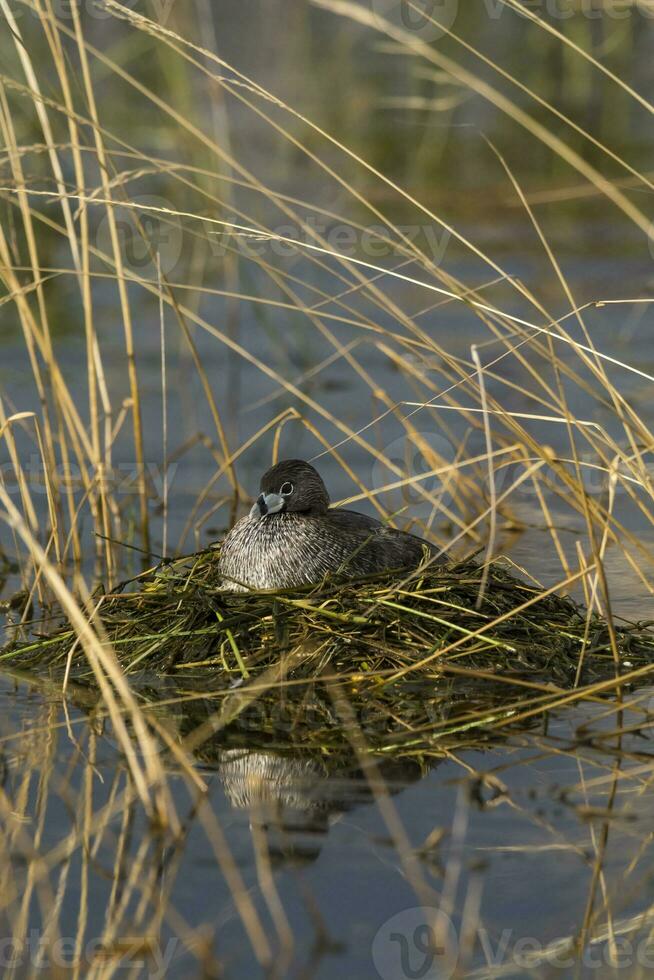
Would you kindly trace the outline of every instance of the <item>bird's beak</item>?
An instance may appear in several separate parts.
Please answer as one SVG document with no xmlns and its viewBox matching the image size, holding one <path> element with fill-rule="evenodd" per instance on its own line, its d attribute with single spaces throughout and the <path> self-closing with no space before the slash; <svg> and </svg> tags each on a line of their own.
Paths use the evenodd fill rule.
<svg viewBox="0 0 654 980">
<path fill-rule="evenodd" d="M 250 512 L 250 517 L 255 518 L 260 518 L 269 514 L 273 514 L 282 510 L 285 505 L 285 499 L 281 496 L 274 493 L 265 494 L 261 493 L 257 499 Z"/>
</svg>

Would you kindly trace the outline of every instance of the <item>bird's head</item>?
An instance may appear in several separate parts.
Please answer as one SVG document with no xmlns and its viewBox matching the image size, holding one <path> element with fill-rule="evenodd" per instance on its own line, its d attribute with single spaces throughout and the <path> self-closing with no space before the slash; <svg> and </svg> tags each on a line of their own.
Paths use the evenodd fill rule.
<svg viewBox="0 0 654 980">
<path fill-rule="evenodd" d="M 259 495 L 249 514 L 255 518 L 263 518 L 279 513 L 321 514 L 326 512 L 330 502 L 328 493 L 322 479 L 313 466 L 302 460 L 293 459 L 281 461 L 267 470 L 261 479 Z"/>
</svg>

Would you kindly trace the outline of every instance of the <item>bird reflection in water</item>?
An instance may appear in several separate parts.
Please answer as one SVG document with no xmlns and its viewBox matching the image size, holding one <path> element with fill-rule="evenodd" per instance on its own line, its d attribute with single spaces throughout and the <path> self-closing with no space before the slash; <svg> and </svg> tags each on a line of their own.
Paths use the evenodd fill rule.
<svg viewBox="0 0 654 980">
<path fill-rule="evenodd" d="M 343 723 L 329 696 L 312 685 L 312 692 L 294 698 L 277 693 L 271 697 L 261 698 L 243 710 L 235 710 L 231 698 L 238 700 L 239 695 L 230 696 L 223 704 L 222 716 L 237 715 L 225 726 L 217 721 L 217 729 L 194 753 L 204 767 L 218 774 L 225 796 L 234 809 L 248 811 L 251 823 L 265 831 L 270 859 L 277 863 L 305 863 L 315 859 L 331 826 L 354 807 L 372 803 L 383 783 L 383 792 L 395 794 L 418 780 L 440 762 L 437 757 L 428 764 L 416 757 L 398 758 L 379 758 L 366 773 L 362 769 Z M 210 699 L 200 699 L 185 716 L 184 725 L 191 732 L 216 716 L 216 702 Z M 387 739 L 392 716 L 382 706 L 373 704 L 371 710 L 377 732 L 383 726 Z M 364 738 L 372 737 L 371 727 L 361 728 Z"/>
</svg>

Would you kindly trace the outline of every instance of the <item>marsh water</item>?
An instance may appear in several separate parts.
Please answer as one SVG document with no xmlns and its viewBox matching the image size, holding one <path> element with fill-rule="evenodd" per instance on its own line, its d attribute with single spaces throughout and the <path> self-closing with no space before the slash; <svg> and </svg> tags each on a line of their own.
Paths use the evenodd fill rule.
<svg viewBox="0 0 654 980">
<path fill-rule="evenodd" d="M 407 750 L 366 769 L 354 750 L 323 754 L 293 739 L 293 726 L 252 720 L 205 737 L 196 751 L 196 787 L 169 762 L 170 787 L 182 828 L 174 847 L 155 832 L 129 790 L 124 759 L 104 721 L 93 686 L 74 682 L 63 700 L 59 680 L 0 673 L 0 764 L 5 878 L 0 901 L 0 953 L 3 975 L 227 976 L 280 976 L 396 980 L 451 977 L 645 977 L 654 974 L 652 927 L 652 691 L 632 691 L 627 710 L 601 700 L 538 717 L 523 731 L 439 746 L 417 758 Z M 510 276 L 522 279 L 557 316 L 570 309 L 529 219 L 484 135 L 499 145 L 532 202 L 577 303 L 654 296 L 654 246 L 596 194 L 578 193 L 580 180 L 482 100 L 388 52 L 371 32 L 305 4 L 242 2 L 234 6 L 188 5 L 175 22 L 325 128 L 330 129 L 485 251 Z M 371 390 L 328 340 L 293 311 L 198 290 L 187 301 L 211 324 L 356 432 L 384 412 Z M 481 18 L 461 8 L 461 30 L 524 81 L 554 100 L 643 170 L 651 169 L 652 132 L 605 80 L 566 57 L 538 29 L 510 13 Z M 167 324 L 168 550 L 191 551 L 220 536 L 230 520 L 227 478 L 211 487 L 197 514 L 193 505 L 215 472 L 212 416 L 172 319 Z M 241 106 L 207 98 L 199 77 L 182 100 L 197 124 L 227 140 L 238 159 L 279 191 L 331 212 L 324 225 L 334 247 L 348 247 L 338 213 L 354 224 L 368 220 L 350 195 Z M 334 445 L 343 432 L 253 363 L 198 327 L 193 338 L 222 410 L 229 444 L 240 446 L 285 407 L 299 406 Z M 263 272 L 174 222 L 152 227 L 171 282 L 196 281 L 254 297 L 271 295 Z M 646 95 L 652 91 L 654 21 L 636 8 L 626 20 L 583 16 L 558 22 Z M 148 464 L 156 488 L 163 479 L 160 311 L 149 293 L 131 292 Z M 184 738 L 218 711 L 210 679 L 190 673 L 180 681 L 143 675 L 133 681 L 139 698 L 174 740 Z M 642 303 L 588 308 L 584 321 L 597 349 L 653 373 L 654 339 L 650 306 Z M 47 285 L 57 354 L 73 395 L 85 405 L 85 355 L 79 298 L 71 277 L 60 273 Z M 546 586 L 562 577 L 550 534 L 538 526 L 538 502 L 526 492 L 511 505 L 521 533 L 501 527 L 499 549 Z M 393 219 L 423 238 L 449 274 L 472 286 L 496 277 L 459 242 L 395 200 Z M 115 282 L 94 283 L 102 355 L 116 415 L 128 391 Z M 150 84 L 182 84 L 158 54 L 147 64 L 148 40 L 129 41 L 123 24 L 87 19 L 88 35 Z M 8 313 L 2 322 L 0 374 L 5 410 L 30 411 L 38 402 L 19 329 Z M 478 319 L 463 304 L 438 306 L 421 315 L 421 326 L 455 357 L 470 359 L 470 345 L 490 342 Z M 338 338 L 395 403 L 418 401 L 409 381 L 357 327 L 339 323 Z M 172 129 L 117 99 L 103 107 L 110 127 L 162 157 L 177 156 Z M 614 548 L 605 559 L 614 612 L 631 620 L 654 620 L 653 598 Z M 335 274 L 264 242 L 258 248 L 302 282 L 303 303 L 337 291 Z M 431 410 L 416 417 L 424 437 L 446 458 L 465 435 L 471 456 L 483 449 L 483 435 Z M 652 385 L 643 376 L 611 367 L 622 394 L 651 423 Z M 239 479 L 252 493 L 271 456 L 272 434 L 239 458 Z M 340 450 L 366 486 L 384 486 L 390 476 L 350 439 Z M 281 454 L 314 458 L 322 449 L 306 428 L 288 422 L 281 434 Z M 186 210 L 180 188 L 142 177 L 130 191 L 144 200 Z M 585 532 L 582 518 L 552 497 L 551 506 L 570 557 Z M 400 427 L 387 415 L 373 426 L 375 444 L 403 460 L 408 449 Z M 125 428 L 114 444 L 115 477 L 129 500 L 134 465 Z M 388 287 L 402 307 L 416 314 L 439 299 L 406 281 Z M 654 547 L 652 526 L 628 500 L 619 500 L 622 523 L 646 546 Z M 334 501 L 349 497 L 357 487 L 327 456 L 318 460 Z M 612 426 L 582 390 L 568 393 L 576 417 Z M 566 428 L 534 420 L 533 435 L 565 453 Z M 387 189 L 359 171 L 358 186 L 376 204 L 385 206 Z M 139 275 L 157 275 L 128 237 L 125 254 Z M 522 308 L 505 281 L 488 297 L 518 314 Z M 533 410 L 518 387 L 501 393 L 507 411 Z M 406 519 L 424 518 L 419 497 L 401 498 L 389 510 L 406 508 Z M 54 240 L 43 264 L 61 270 L 70 260 Z M 399 265 L 397 257 L 370 255 L 357 239 L 355 255 L 386 267 Z M 440 896 L 437 914 L 414 884 L 416 875 Z M 268 943 L 274 966 L 264 968 L 253 951 Z M 163 544 L 161 513 L 154 517 L 155 552 Z M 435 921 L 441 942 L 435 951 L 425 940 Z M 510 381 L 521 377 L 509 358 L 501 369 Z M 7 567 L 6 590 L 17 587 L 16 569 Z M 124 573 L 138 567 L 138 555 L 127 552 Z M 12 535 L 3 527 L 3 548 L 12 555 Z M 108 234 L 100 221 L 94 230 L 100 247 Z M 268 937 L 254 943 L 243 922 Z M 35 500 L 41 478 L 33 455 Z M 56 963 L 51 938 L 62 939 Z"/>
<path fill-rule="evenodd" d="M 641 731 L 622 739 L 616 758 L 615 716 L 603 706 L 550 716 L 547 727 L 478 748 L 379 763 L 380 785 L 363 777 L 354 755 L 325 759 L 288 739 L 285 746 L 251 729 L 207 740 L 197 755 L 197 772 L 205 787 L 201 803 L 182 778 L 170 773 L 170 787 L 183 824 L 176 845 L 163 845 L 135 802 L 125 804 L 126 781 L 122 757 L 93 716 L 93 694 L 73 693 L 64 709 L 58 687 L 26 678 L 4 677 L 2 757 L 4 799 L 11 809 L 6 818 L 6 840 L 25 917 L 23 937 L 2 946 L 6 975 L 28 976 L 41 962 L 64 969 L 82 963 L 81 975 L 107 961 L 136 975 L 195 977 L 199 958 L 205 975 L 254 976 L 259 972 L 232 892 L 219 868 L 224 857 L 204 819 L 212 807 L 242 877 L 242 887 L 265 924 L 273 923 L 281 941 L 276 968 L 302 976 L 382 978 L 451 976 L 455 963 L 468 976 L 613 976 L 619 966 L 626 974 L 647 976 L 654 967 L 651 940 L 651 744 Z M 382 785 L 418 854 L 421 869 L 445 897 L 440 909 L 453 925 L 434 956 L 420 935 L 432 923 L 406 874 L 375 794 Z M 157 719 L 180 737 L 216 709 L 188 686 L 183 690 L 163 690 Z M 44 955 L 37 941 L 49 932 L 38 907 L 44 872 L 31 855 L 32 840 L 46 865 L 50 884 L 58 896 L 56 934 L 67 941 Z M 578 942 L 598 851 L 602 853 L 602 891 L 597 902 L 611 902 L 611 927 L 590 929 Z M 654 693 L 643 690 L 622 722 L 642 727 Z M 262 838 L 274 881 L 274 892 L 262 871 Z M 5 934 L 17 936 L 15 923 L 3 921 Z M 209 923 L 191 943 L 188 931 Z M 156 680 L 148 685 L 149 700 L 157 691 Z"/>
</svg>

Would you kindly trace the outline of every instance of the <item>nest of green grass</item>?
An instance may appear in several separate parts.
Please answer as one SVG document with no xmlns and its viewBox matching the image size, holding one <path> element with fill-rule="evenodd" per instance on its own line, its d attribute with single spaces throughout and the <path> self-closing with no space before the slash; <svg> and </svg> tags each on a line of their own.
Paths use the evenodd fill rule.
<svg viewBox="0 0 654 980">
<path fill-rule="evenodd" d="M 328 674 L 379 678 L 389 682 L 424 683 L 425 678 L 442 674 L 445 665 L 495 675 L 536 677 L 563 687 L 575 678 L 588 683 L 616 673 L 615 651 L 606 622 L 567 597 L 542 590 L 514 573 L 515 566 L 503 558 L 490 563 L 485 597 L 476 609 L 483 569 L 473 560 L 407 574 L 389 573 L 355 581 L 327 581 L 313 587 L 283 592 L 232 593 L 221 590 L 215 548 L 192 556 L 158 566 L 112 592 L 96 596 L 93 623 L 102 642 L 111 643 L 125 671 L 150 671 L 160 674 L 200 672 L 231 685 L 274 669 L 286 679 L 316 677 Z M 63 669 L 69 660 L 78 675 L 90 669 L 74 631 L 63 624 L 48 635 L 35 635 L 29 642 L 14 639 L 3 651 L 2 658 L 21 667 Z M 654 662 L 654 633 L 649 624 L 618 621 L 614 626 L 621 671 Z"/>
</svg>

